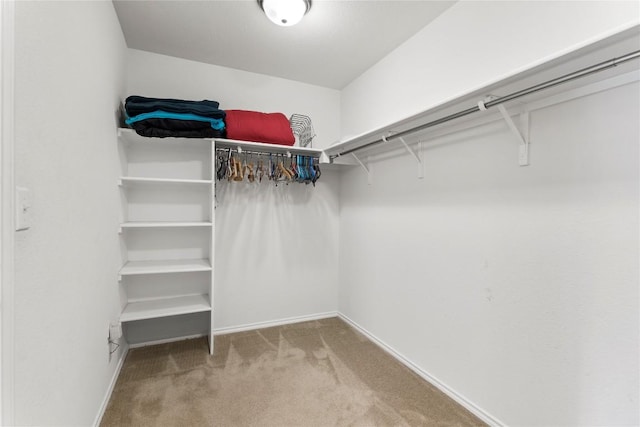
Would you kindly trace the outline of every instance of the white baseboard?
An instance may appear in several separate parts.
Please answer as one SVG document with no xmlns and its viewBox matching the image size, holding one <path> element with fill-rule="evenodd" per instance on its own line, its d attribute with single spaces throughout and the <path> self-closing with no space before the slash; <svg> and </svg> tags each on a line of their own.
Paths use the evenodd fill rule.
<svg viewBox="0 0 640 427">
<path fill-rule="evenodd" d="M 195 334 L 193 335 L 187 335 L 174 337 L 163 339 L 129 344 L 129 348 L 133 349 L 138 348 L 174 342 L 192 339 L 199 338 L 207 336 L 207 334 Z"/>
<path fill-rule="evenodd" d="M 284 325 L 308 321 L 318 320 L 333 317 L 337 317 L 339 313 L 335 312 L 316 313 L 317 314 L 294 317 L 287 318 L 269 321 L 259 322 L 248 324 L 214 329 L 214 335 L 222 335 L 231 333 L 247 331 L 264 328 Z"/>
<path fill-rule="evenodd" d="M 105 412 L 113 392 L 116 383 L 124 363 L 127 354 L 129 349 L 128 345 L 125 344 L 121 346 L 122 351 L 118 352 L 120 355 L 116 368 L 113 374 L 108 388 L 106 393 L 93 424 L 94 427 L 98 427 L 100 424 Z M 121 341 L 124 343 L 124 340 Z"/>
<path fill-rule="evenodd" d="M 375 343 L 401 363 L 410 369 L 425 380 L 437 388 L 486 423 L 492 426 L 503 426 L 507 425 L 496 418 L 447 385 L 412 362 L 390 346 L 362 327 L 354 321 L 338 311 L 337 315 L 343 320 L 359 332 Z"/>
</svg>

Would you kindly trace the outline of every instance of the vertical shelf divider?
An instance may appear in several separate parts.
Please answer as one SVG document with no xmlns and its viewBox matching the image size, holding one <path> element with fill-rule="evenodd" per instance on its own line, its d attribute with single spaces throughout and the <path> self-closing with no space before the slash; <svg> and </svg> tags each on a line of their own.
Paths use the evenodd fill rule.
<svg viewBox="0 0 640 427">
<path fill-rule="evenodd" d="M 210 219 L 211 223 L 210 248 L 209 257 L 211 266 L 209 296 L 211 309 L 210 314 L 210 319 L 208 335 L 209 341 L 209 351 L 212 356 L 214 352 L 214 295 L 215 269 L 215 236 L 216 232 L 215 221 L 216 199 L 216 143 L 215 139 L 211 139 L 211 152 L 210 173 L 211 177 L 210 200 Z"/>
</svg>

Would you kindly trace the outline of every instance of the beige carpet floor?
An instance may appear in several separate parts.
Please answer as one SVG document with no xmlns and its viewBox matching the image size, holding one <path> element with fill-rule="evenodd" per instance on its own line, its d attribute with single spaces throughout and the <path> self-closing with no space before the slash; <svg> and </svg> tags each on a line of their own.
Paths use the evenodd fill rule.
<svg viewBox="0 0 640 427">
<path fill-rule="evenodd" d="M 215 340 L 215 355 L 209 356 L 205 338 L 133 349 L 128 354 L 100 426 L 403 426 L 475 426 L 484 424 L 469 412 L 408 369 L 337 317 L 321 320 L 218 336 Z"/>
</svg>

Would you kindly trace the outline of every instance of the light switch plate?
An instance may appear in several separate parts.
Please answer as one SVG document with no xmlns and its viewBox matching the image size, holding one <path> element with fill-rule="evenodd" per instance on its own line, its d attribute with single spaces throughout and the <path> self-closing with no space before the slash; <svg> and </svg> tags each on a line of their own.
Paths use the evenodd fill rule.
<svg viewBox="0 0 640 427">
<path fill-rule="evenodd" d="M 32 224 L 32 202 L 31 193 L 29 189 L 22 187 L 16 187 L 15 195 L 16 197 L 16 210 L 15 227 L 16 231 L 25 230 L 30 228 Z"/>
</svg>

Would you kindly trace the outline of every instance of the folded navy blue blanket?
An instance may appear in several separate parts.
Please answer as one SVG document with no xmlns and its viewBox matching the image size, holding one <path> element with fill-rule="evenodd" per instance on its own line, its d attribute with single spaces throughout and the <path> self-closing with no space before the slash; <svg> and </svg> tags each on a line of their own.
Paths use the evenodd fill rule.
<svg viewBox="0 0 640 427">
<path fill-rule="evenodd" d="M 125 102 L 125 108 L 126 114 L 130 117 L 159 110 L 175 113 L 190 114 L 217 119 L 225 119 L 225 112 L 219 109 L 219 103 L 211 100 L 195 101 L 172 99 L 149 98 L 140 96 L 128 96 Z"/>
<path fill-rule="evenodd" d="M 159 138 L 170 137 L 193 138 L 220 138 L 225 137 L 224 129 L 214 129 L 209 122 L 189 120 L 181 120 L 161 118 L 152 118 L 135 122 L 130 125 L 139 135 L 147 137 L 155 137 Z"/>
</svg>

